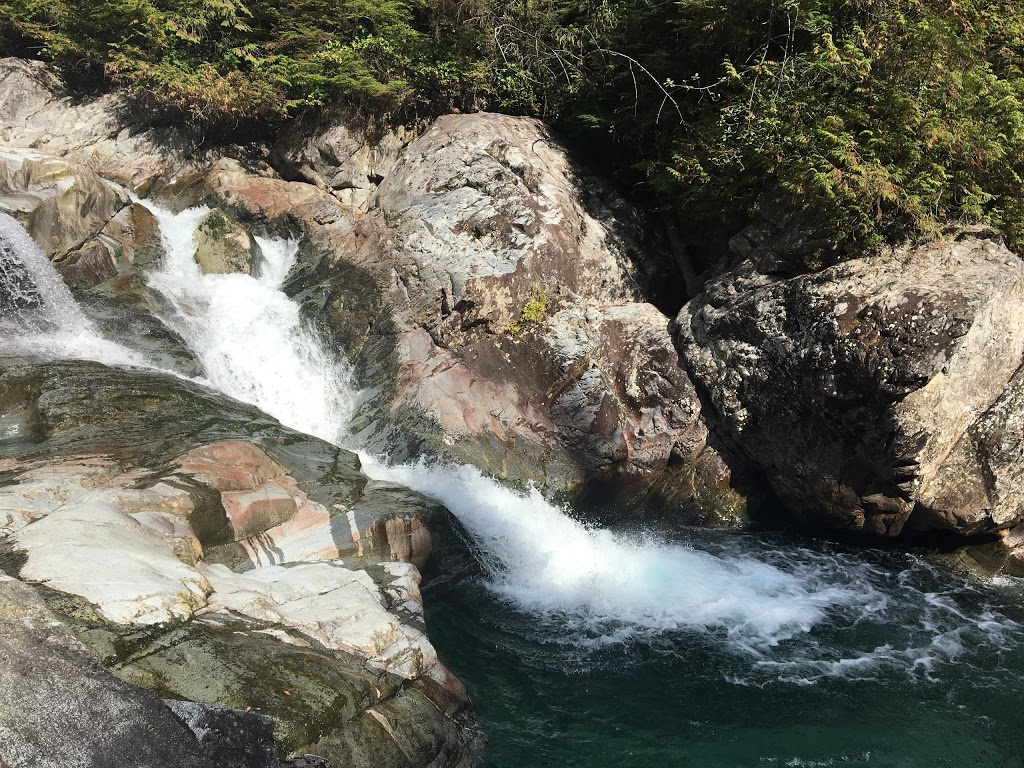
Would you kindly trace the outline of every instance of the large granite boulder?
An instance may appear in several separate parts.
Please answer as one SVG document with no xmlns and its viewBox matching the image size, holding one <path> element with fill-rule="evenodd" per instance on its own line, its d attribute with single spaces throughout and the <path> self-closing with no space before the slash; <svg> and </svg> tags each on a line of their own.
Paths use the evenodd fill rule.
<svg viewBox="0 0 1024 768">
<path fill-rule="evenodd" d="M 325 259 L 307 275 L 299 274 L 289 287 L 348 349 L 368 396 L 354 425 L 369 446 L 402 459 L 425 451 L 469 462 L 515 482 L 534 482 L 553 491 L 579 491 L 593 485 L 640 490 L 667 472 L 675 479 L 664 484 L 675 503 L 740 507 L 727 470 L 704 483 L 702 458 L 713 454 L 697 396 L 672 344 L 666 316 L 644 299 L 663 278 L 668 262 L 647 256 L 639 219 L 615 194 L 574 166 L 565 147 L 537 121 L 490 114 L 443 117 L 408 148 L 379 186 L 370 211 L 343 259 Z M 675 465 L 689 465 L 690 473 L 676 471 Z"/>
<path fill-rule="evenodd" d="M 728 464 L 711 445 L 698 398 L 671 342 L 669 319 L 643 297 L 663 280 L 668 263 L 646 256 L 637 216 L 603 184 L 581 174 L 562 145 L 536 121 L 489 114 L 444 117 L 389 165 L 367 214 L 345 205 L 326 187 L 282 180 L 269 171 L 224 157 L 203 172 L 157 182 L 154 194 L 172 208 L 201 204 L 221 209 L 251 231 L 302 236 L 299 260 L 284 286 L 324 334 L 352 360 L 365 399 L 354 426 L 366 446 L 400 460 L 427 453 L 464 460 L 517 483 L 533 482 L 555 491 L 601 489 L 595 496 L 632 499 L 645 508 L 662 501 L 696 519 L 715 520 L 715 509 L 725 510 L 730 524 L 742 521 L 744 504 Z"/>
<path fill-rule="evenodd" d="M 997 239 L 981 231 L 960 231 L 932 243 L 849 261 L 817 273 L 785 278 L 759 271 L 751 261 L 709 284 L 704 294 L 684 307 L 676 321 L 680 349 L 696 382 L 708 395 L 718 417 L 796 517 L 812 526 L 895 537 L 905 531 L 948 531 L 967 535 L 1007 528 L 1024 520 L 1023 448 L 1024 264 Z"/>
</svg>

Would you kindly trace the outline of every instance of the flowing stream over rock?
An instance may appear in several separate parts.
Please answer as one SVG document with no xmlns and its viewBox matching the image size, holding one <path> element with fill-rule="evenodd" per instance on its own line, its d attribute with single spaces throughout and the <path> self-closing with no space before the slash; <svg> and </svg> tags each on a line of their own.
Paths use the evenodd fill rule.
<svg viewBox="0 0 1024 768">
<path fill-rule="evenodd" d="M 907 555 L 845 550 L 835 545 L 694 530 L 665 534 L 594 529 L 534 491 L 521 492 L 503 486 L 471 467 L 424 461 L 400 465 L 360 452 L 367 475 L 405 485 L 444 502 L 467 530 L 480 573 L 450 580 L 428 615 L 441 655 L 466 680 L 493 732 L 491 765 L 836 765 L 933 766 L 952 755 L 951 765 L 1019 765 L 1022 725 L 1016 702 L 1022 669 L 1020 587 L 1013 581 L 977 588 Z M 301 318 L 298 306 L 280 290 L 299 249 L 293 240 L 261 239 L 261 275 L 202 275 L 194 260 L 194 234 L 206 208 L 174 213 L 146 202 L 160 222 L 167 258 L 150 282 L 175 308 L 163 320 L 185 340 L 203 364 L 208 385 L 258 407 L 294 428 L 354 449 L 346 428 L 357 398 L 349 368 Z M 0 220 L 1 353 L 91 358 L 117 365 L 145 362 L 96 334 L 53 269 L 17 223 L 4 216 Z"/>
<path fill-rule="evenodd" d="M 51 359 L 93 359 L 113 365 L 146 366 L 147 362 L 141 356 L 119 344 L 105 339 L 82 311 L 60 276 L 20 223 L 0 210 L 0 355 L 41 357 Z"/>
<path fill-rule="evenodd" d="M 544 499 L 536 490 L 524 494 L 510 490 L 471 467 L 426 462 L 396 466 L 362 452 L 364 469 L 371 477 L 400 483 L 444 502 L 471 532 L 495 592 L 536 614 L 560 614 L 574 631 L 573 641 L 597 645 L 645 634 L 685 628 L 725 630 L 730 643 L 755 653 L 814 627 L 833 610 L 872 610 L 885 600 L 872 583 L 821 564 L 797 571 L 766 563 L 741 553 L 712 554 L 643 537 L 622 537 L 606 530 L 590 529 Z M 289 426 L 337 443 L 346 443 L 347 426 L 356 397 L 346 365 L 334 357 L 300 318 L 298 307 L 280 290 L 299 248 L 295 241 L 259 239 L 264 259 L 261 275 L 202 275 L 195 261 L 194 232 L 209 209 L 195 208 L 176 213 L 152 205 L 162 230 L 167 257 L 151 283 L 170 300 L 177 311 L 164 320 L 186 340 L 203 364 L 211 385 L 236 399 L 252 403 Z"/>
</svg>

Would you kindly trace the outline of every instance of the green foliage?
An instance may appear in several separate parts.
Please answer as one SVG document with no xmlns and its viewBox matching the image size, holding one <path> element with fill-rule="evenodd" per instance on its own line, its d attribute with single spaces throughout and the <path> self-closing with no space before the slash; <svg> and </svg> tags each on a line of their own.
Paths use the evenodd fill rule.
<svg viewBox="0 0 1024 768">
<path fill-rule="evenodd" d="M 531 297 L 524 305 L 517 320 L 509 324 L 505 329 L 508 334 L 514 337 L 518 337 L 524 331 L 527 326 L 536 325 L 541 323 L 549 308 L 549 300 L 545 290 L 534 286 L 531 293 Z"/>
<path fill-rule="evenodd" d="M 870 245 L 931 233 L 942 221 L 983 222 L 1001 227 L 1014 247 L 1024 248 L 1024 222 L 1020 193 L 1024 156 L 1024 4 L 1012 0 L 677 0 L 670 4 L 621 2 L 603 47 L 630 55 L 629 79 L 597 55 L 589 61 L 589 85 L 582 90 L 579 107 L 604 119 L 603 128 L 636 147 L 634 160 L 658 195 L 659 205 L 681 209 L 687 221 L 714 220 L 738 206 L 749 209 L 762 194 L 781 195 L 808 220 L 840 241 Z M 566 113 L 564 120 L 583 126 L 583 121 Z"/>
<path fill-rule="evenodd" d="M 766 37 L 727 52 L 716 109 L 691 112 L 693 123 L 673 139 L 673 159 L 666 169 L 674 193 L 712 207 L 745 198 L 749 202 L 768 180 L 812 213 L 821 225 L 857 242 L 869 245 L 928 232 L 943 220 L 984 221 L 1001 226 L 1019 248 L 1024 223 L 1016 212 L 1024 160 L 1024 11 L 1018 3 L 965 0 L 868 1 L 788 0 L 761 9 Z"/>
<path fill-rule="evenodd" d="M 387 0 L 0 0 L 1 53 L 40 56 L 58 62 L 71 77 L 125 84 L 165 120 L 191 122 L 225 133 L 277 122 L 302 109 L 343 102 L 377 113 L 428 116 L 446 111 L 485 108 L 539 115 L 605 149 L 609 162 L 652 206 L 675 211 L 698 228 L 738 210 L 746 213 L 761 196 L 778 197 L 835 240 L 867 245 L 928 234 L 944 221 L 982 222 L 1000 227 L 1016 249 L 1024 245 L 1024 3 L 1014 0 Z"/>
<path fill-rule="evenodd" d="M 143 103 L 168 120 L 190 122 L 229 133 L 250 124 L 271 124 L 304 107 L 324 105 L 341 99 L 382 113 L 419 106 L 429 113 L 466 105 L 485 79 L 479 57 L 452 42 L 453 28 L 437 29 L 431 35 L 419 17 L 425 10 L 418 0 L 3 0 L 0 4 L 1 54 L 34 54 L 57 62 L 76 81 L 111 81 L 130 87 Z"/>
</svg>

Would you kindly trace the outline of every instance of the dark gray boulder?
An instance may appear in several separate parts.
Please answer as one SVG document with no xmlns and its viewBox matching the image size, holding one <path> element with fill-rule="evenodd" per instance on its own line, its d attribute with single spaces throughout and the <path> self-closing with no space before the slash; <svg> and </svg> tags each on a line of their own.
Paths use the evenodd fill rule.
<svg viewBox="0 0 1024 768">
<path fill-rule="evenodd" d="M 706 292 L 683 308 L 676 320 L 677 343 L 695 381 L 707 393 L 717 419 L 758 467 L 795 517 L 811 526 L 894 537 L 906 530 L 940 530 L 969 535 L 1010 527 L 1024 519 L 1024 455 L 1021 451 L 1021 366 L 1024 361 L 1024 264 L 999 241 L 979 232 L 958 232 L 930 244 L 848 261 L 817 273 L 789 277 L 763 273 L 750 262 L 708 284 Z"/>
<path fill-rule="evenodd" d="M 31 587 L 0 574 L 0 763 L 11 768 L 122 768 L 127 765 L 143 768 L 214 768 L 217 764 L 208 760 L 190 731 L 161 700 L 148 691 L 125 682 L 108 672 L 53 615 Z"/>
</svg>

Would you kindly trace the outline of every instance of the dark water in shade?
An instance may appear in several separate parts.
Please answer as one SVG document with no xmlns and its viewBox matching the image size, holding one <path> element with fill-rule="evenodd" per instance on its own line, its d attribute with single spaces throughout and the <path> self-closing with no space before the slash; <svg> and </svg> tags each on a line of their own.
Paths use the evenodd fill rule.
<svg viewBox="0 0 1024 768">
<path fill-rule="evenodd" d="M 727 629 L 615 633 L 615 626 L 604 625 L 608 634 L 625 639 L 607 644 L 578 636 L 576 617 L 524 611 L 494 591 L 481 571 L 467 566 L 428 583 L 426 590 L 428 629 L 440 656 L 470 688 L 489 739 L 487 764 L 490 768 L 691 766 L 695 768 L 815 766 L 1022 768 L 1024 761 L 1024 588 L 1017 580 L 980 588 L 910 556 L 744 535 L 727 537 L 692 530 L 680 542 L 693 548 L 763 560 L 801 577 L 840 578 L 844 572 L 879 594 L 877 603 L 833 610 L 817 625 L 769 648 L 749 649 L 732 642 Z"/>
</svg>

